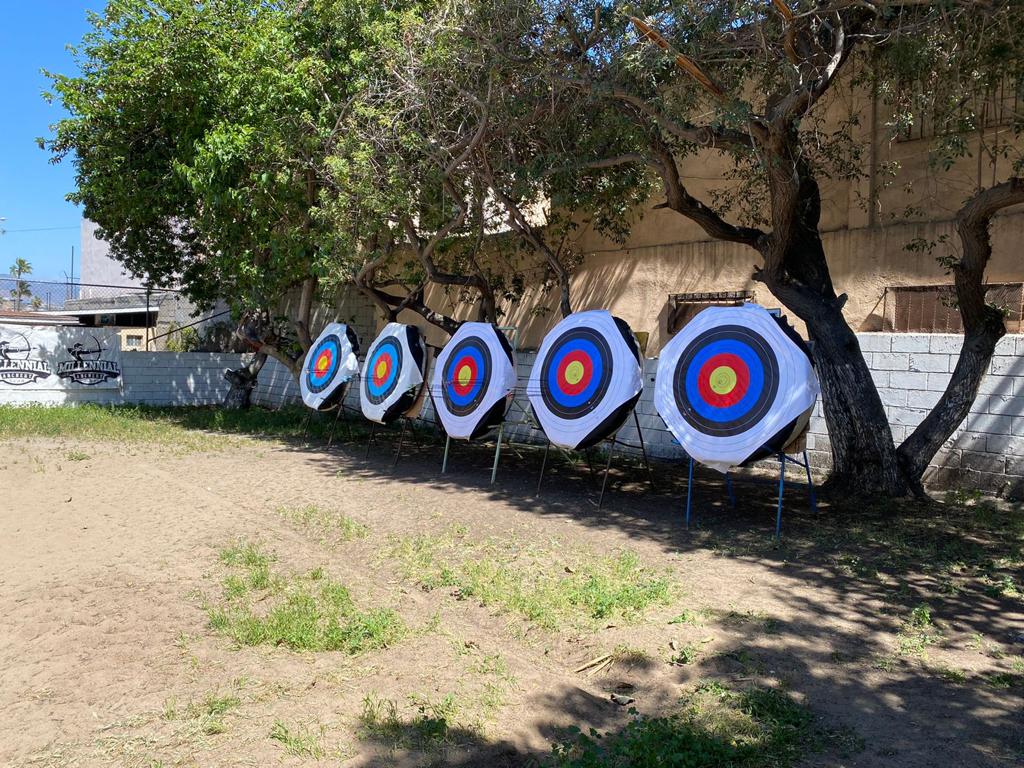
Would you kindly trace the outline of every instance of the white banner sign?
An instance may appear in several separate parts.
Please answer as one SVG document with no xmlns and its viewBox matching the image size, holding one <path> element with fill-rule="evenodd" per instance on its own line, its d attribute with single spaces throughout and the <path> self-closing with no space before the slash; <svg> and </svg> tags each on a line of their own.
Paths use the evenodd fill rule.
<svg viewBox="0 0 1024 768">
<path fill-rule="evenodd" d="M 121 387 L 121 350 L 119 334 L 113 329 L 54 326 L 24 326 L 0 324 L 0 390 L 46 390 L 115 389 Z"/>
</svg>

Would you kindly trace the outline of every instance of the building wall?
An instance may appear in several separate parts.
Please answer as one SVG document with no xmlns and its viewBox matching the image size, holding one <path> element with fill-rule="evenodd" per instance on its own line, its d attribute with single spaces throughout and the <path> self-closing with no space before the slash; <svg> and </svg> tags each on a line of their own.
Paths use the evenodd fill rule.
<svg viewBox="0 0 1024 768">
<path fill-rule="evenodd" d="M 76 278 L 83 283 L 91 283 L 110 286 L 118 286 L 144 288 L 142 281 L 127 274 L 123 266 L 109 256 L 109 245 L 95 236 L 97 225 L 93 222 L 83 218 L 81 222 L 80 249 L 80 274 Z M 82 286 L 81 298 L 92 298 L 96 290 L 89 286 Z M 107 296 L 100 288 L 98 295 Z"/>
</svg>

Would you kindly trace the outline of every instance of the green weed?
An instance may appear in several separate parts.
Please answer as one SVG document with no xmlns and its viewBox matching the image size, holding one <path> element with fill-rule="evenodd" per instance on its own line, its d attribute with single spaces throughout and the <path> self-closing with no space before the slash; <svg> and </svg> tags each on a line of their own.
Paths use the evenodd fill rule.
<svg viewBox="0 0 1024 768">
<path fill-rule="evenodd" d="M 336 544 L 367 536 L 369 532 L 368 527 L 339 512 L 323 509 L 314 504 L 295 507 L 283 506 L 277 508 L 277 513 L 308 531 L 320 541 Z"/>
<path fill-rule="evenodd" d="M 818 734 L 814 731 L 812 714 L 785 694 L 773 689 L 755 688 L 735 692 L 714 681 L 700 685 L 684 698 L 678 711 L 666 717 L 646 717 L 632 711 L 633 719 L 621 731 L 601 734 L 592 729 L 588 735 L 573 728 L 571 737 L 554 746 L 552 756 L 553 768 L 626 768 L 669 765 L 691 768 L 716 768 L 720 766 L 783 767 L 795 764 L 807 751 L 817 748 Z"/>
<path fill-rule="evenodd" d="M 276 720 L 269 734 L 269 738 L 282 744 L 288 754 L 298 757 L 308 757 L 318 761 L 327 754 L 323 743 L 324 729 L 321 725 L 315 732 L 303 726 L 290 727 L 280 720 Z"/>
<path fill-rule="evenodd" d="M 400 716 L 397 702 L 390 699 L 383 699 L 371 693 L 364 698 L 359 718 L 361 737 L 375 740 L 395 748 L 402 747 L 427 750 L 446 742 L 458 716 L 459 708 L 453 695 L 449 694 L 435 702 L 416 696 L 409 696 L 412 712 L 407 718 Z"/>
<path fill-rule="evenodd" d="M 270 572 L 269 565 L 272 560 L 258 545 L 242 543 L 221 551 L 221 561 L 233 569 L 224 582 L 225 604 L 207 607 L 211 627 L 244 646 L 267 645 L 282 645 L 297 651 L 340 651 L 353 655 L 392 644 L 402 636 L 404 628 L 396 613 L 389 609 L 358 610 L 346 586 L 329 578 L 322 569 L 315 569 L 308 575 L 281 576 Z"/>
<path fill-rule="evenodd" d="M 567 624 L 591 623 L 612 618 L 628 620 L 638 617 L 649 605 L 668 603 L 671 594 L 670 583 L 666 576 L 644 567 L 635 553 L 627 552 L 603 557 L 586 554 L 523 548 L 517 542 L 493 539 L 482 542 L 469 541 L 456 534 L 444 537 L 424 536 L 392 540 L 389 554 L 398 560 L 403 574 L 425 589 L 454 588 L 460 598 L 472 598 L 485 605 L 516 614 L 537 625 L 549 629 L 557 629 Z"/>
</svg>

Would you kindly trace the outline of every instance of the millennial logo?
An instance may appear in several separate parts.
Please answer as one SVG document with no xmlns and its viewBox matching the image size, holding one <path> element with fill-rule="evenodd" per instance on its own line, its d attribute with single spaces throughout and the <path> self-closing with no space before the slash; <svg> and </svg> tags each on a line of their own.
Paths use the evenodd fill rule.
<svg viewBox="0 0 1024 768">
<path fill-rule="evenodd" d="M 103 348 L 97 338 L 93 335 L 94 347 L 88 348 L 81 343 L 76 343 L 72 346 L 66 348 L 68 353 L 75 359 L 58 362 L 57 375 L 63 379 L 69 379 L 74 382 L 89 386 L 99 384 L 111 379 L 120 377 L 121 371 L 119 363 L 101 359 Z"/>
<path fill-rule="evenodd" d="M 26 336 L 19 333 L 14 333 L 0 339 L 0 382 L 17 386 L 32 383 L 50 376 L 52 372 L 48 363 L 38 359 L 30 359 L 32 348 Z"/>
</svg>

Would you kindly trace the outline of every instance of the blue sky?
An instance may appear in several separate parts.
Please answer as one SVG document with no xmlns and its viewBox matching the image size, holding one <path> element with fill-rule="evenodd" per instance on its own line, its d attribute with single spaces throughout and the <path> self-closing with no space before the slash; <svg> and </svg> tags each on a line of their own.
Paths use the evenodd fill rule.
<svg viewBox="0 0 1024 768">
<path fill-rule="evenodd" d="M 49 155 L 36 146 L 35 137 L 50 135 L 48 126 L 65 115 L 58 103 L 48 105 L 39 94 L 49 87 L 41 68 L 69 75 L 76 71 L 66 45 L 79 42 L 87 30 L 86 9 L 103 10 L 104 0 L 0 0 L 0 217 L 7 217 L 0 225 L 7 233 L 0 236 L 0 275 L 5 275 L 15 258 L 24 257 L 33 265 L 33 278 L 64 280 L 64 273 L 70 270 L 70 249 L 75 246 L 77 276 L 78 264 L 80 210 L 63 199 L 74 187 L 74 168 L 68 160 L 58 166 L 49 163 Z"/>
</svg>

